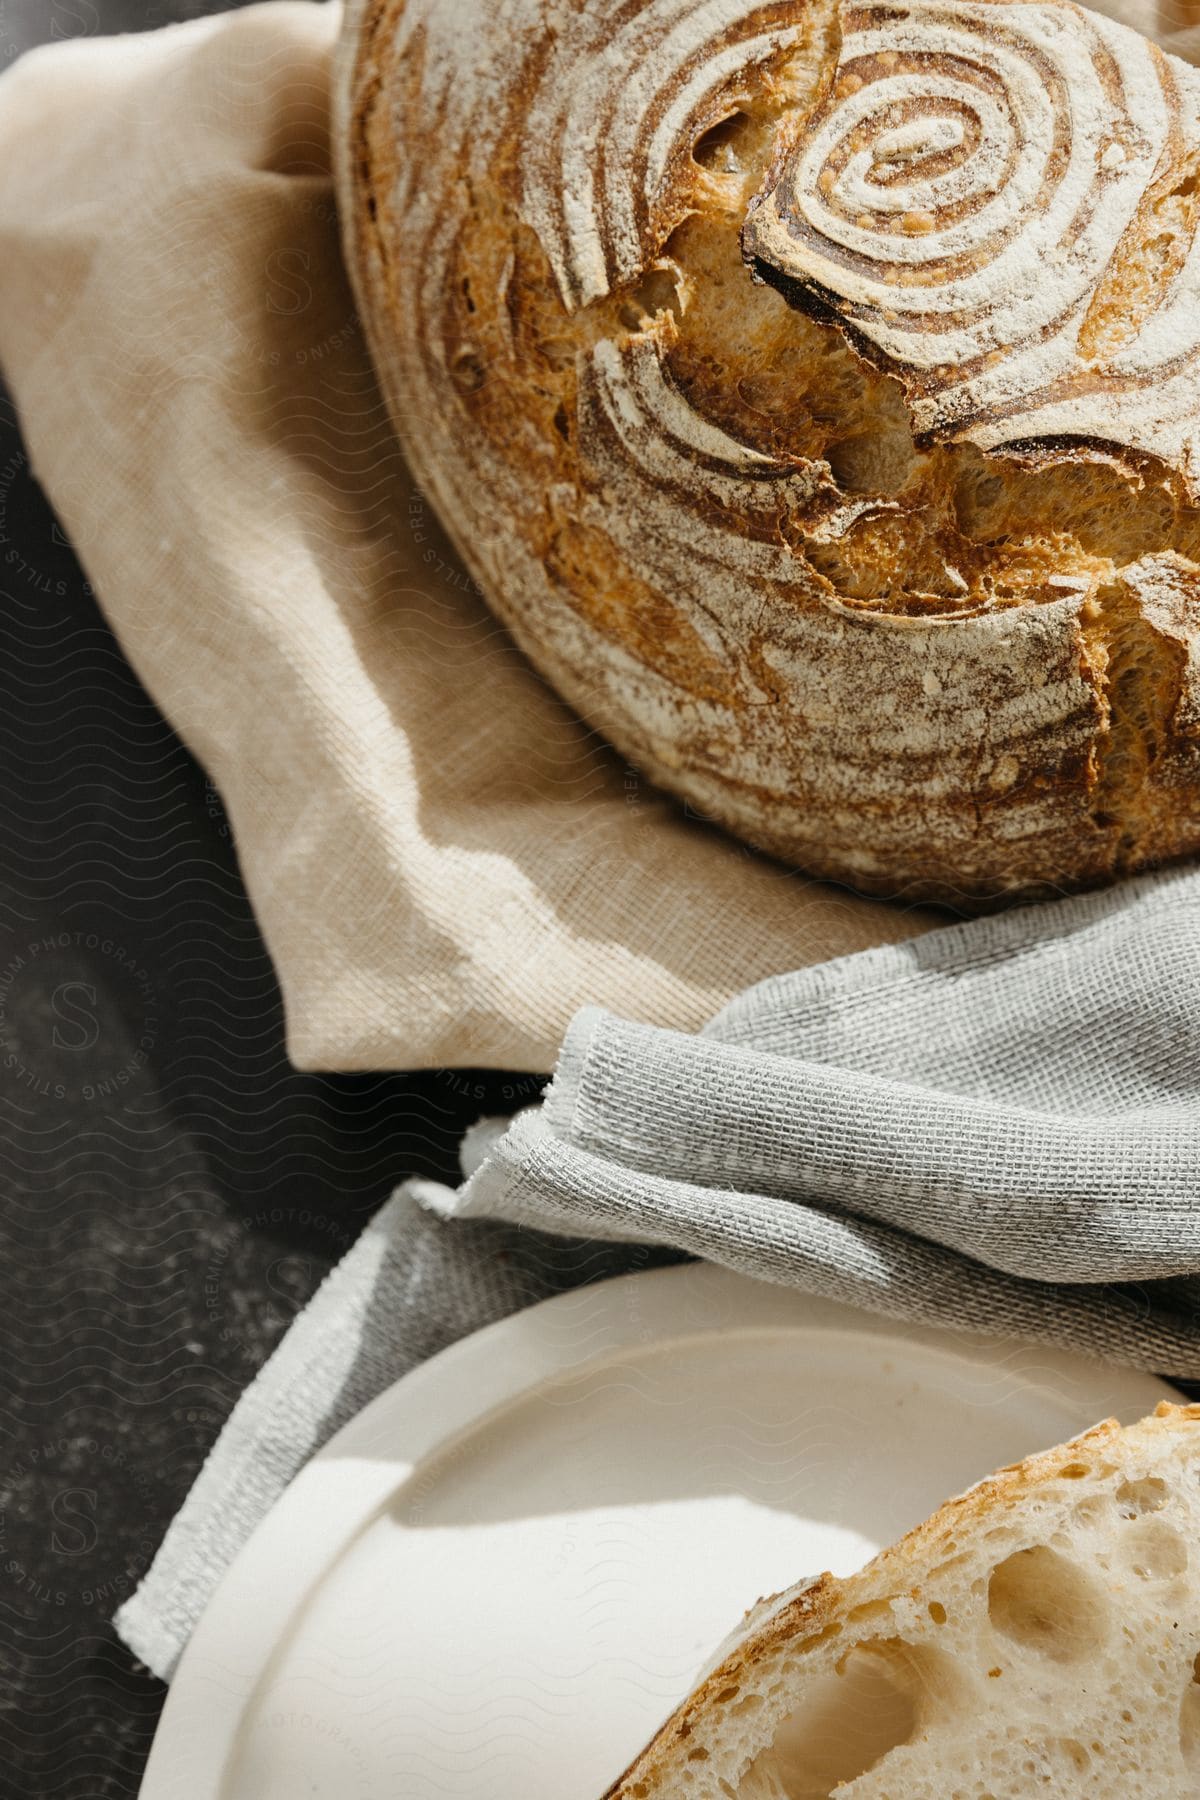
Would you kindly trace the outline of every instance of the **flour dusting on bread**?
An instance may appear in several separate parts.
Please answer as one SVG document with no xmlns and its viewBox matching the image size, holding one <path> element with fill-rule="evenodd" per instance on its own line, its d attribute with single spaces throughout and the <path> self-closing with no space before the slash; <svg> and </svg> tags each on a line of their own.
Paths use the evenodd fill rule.
<svg viewBox="0 0 1200 1800">
<path fill-rule="evenodd" d="M 1190 201 L 1200 172 L 1200 77 L 1130 30 L 1059 0 L 912 0 L 901 9 L 880 2 L 843 7 L 840 58 L 775 187 L 749 215 L 745 246 L 764 274 L 833 313 L 904 384 L 918 434 L 1028 450 L 1063 438 L 1153 454 L 1179 473 L 1193 501 L 1200 495 L 1200 255 Z"/>
<path fill-rule="evenodd" d="M 462 14 L 458 0 L 351 0 L 341 54 L 337 134 L 348 261 L 387 398 L 415 470 L 490 603 L 540 671 L 637 767 L 703 815 L 800 868 L 869 890 L 979 902 L 1077 887 L 1200 850 L 1200 521 L 1186 436 L 1190 359 L 1157 365 L 1170 319 L 1195 335 L 1200 311 L 1182 303 L 1199 262 L 1191 162 L 1198 77 L 1139 38 L 1060 0 L 890 0 L 884 9 L 829 0 L 524 0 Z M 920 360 L 939 330 L 959 362 Z"/>
</svg>

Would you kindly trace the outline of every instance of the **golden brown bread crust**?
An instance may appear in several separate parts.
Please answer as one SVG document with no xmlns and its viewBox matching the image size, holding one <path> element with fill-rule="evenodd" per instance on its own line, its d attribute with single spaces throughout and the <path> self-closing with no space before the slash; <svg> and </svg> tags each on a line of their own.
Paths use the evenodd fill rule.
<svg viewBox="0 0 1200 1800">
<path fill-rule="evenodd" d="M 351 0 L 340 54 L 337 137 L 347 257 L 385 394 L 415 470 L 490 602 L 538 669 L 633 762 L 704 815 L 792 864 L 867 890 L 968 901 L 1073 888 L 1200 849 L 1200 522 L 1183 469 L 1124 444 L 1047 441 L 999 456 L 933 432 L 919 449 L 899 379 L 858 355 L 841 323 L 812 318 L 746 269 L 740 237 L 751 205 L 781 171 L 808 112 L 832 90 L 845 20 L 833 0 L 723 0 L 683 8 L 674 0 L 520 0 L 502 12 L 480 0 Z M 1164 269 L 1192 233 L 1195 200 L 1181 172 L 1191 149 L 1174 134 L 1156 184 Z"/>
<path fill-rule="evenodd" d="M 713 1703 L 749 1678 L 753 1665 L 789 1644 L 793 1652 L 821 1644 L 855 1608 L 865 1607 L 890 1592 L 913 1590 L 914 1573 L 946 1552 L 967 1521 L 994 1521 L 1019 1506 L 1023 1495 L 1058 1475 L 1066 1467 L 1096 1462 L 1106 1446 L 1123 1435 L 1119 1421 L 1110 1418 L 1071 1440 L 1002 1469 L 942 1505 L 935 1514 L 881 1552 L 855 1575 L 839 1579 L 828 1573 L 789 1595 L 761 1604 L 747 1615 L 747 1632 L 676 1711 L 625 1773 L 604 1794 L 601 1800 L 642 1800 L 659 1791 L 658 1780 Z M 1200 1404 L 1173 1405 L 1163 1400 L 1152 1416 L 1133 1429 L 1143 1436 L 1187 1430 L 1200 1424 Z M 775 1607 L 762 1625 L 757 1622 L 763 1606 Z"/>
</svg>

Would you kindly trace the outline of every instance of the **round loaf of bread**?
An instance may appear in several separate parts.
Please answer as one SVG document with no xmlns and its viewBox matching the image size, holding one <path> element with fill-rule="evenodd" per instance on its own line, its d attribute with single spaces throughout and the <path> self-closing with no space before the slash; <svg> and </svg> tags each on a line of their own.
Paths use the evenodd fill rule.
<svg viewBox="0 0 1200 1800">
<path fill-rule="evenodd" d="M 705 816 L 801 869 L 872 891 L 977 902 L 1080 886 L 1200 848 L 1200 75 L 1125 28 L 1060 0 L 350 0 L 338 68 L 337 158 L 348 263 L 382 385 L 414 471 L 492 606 L 541 673 L 640 770 Z"/>
</svg>

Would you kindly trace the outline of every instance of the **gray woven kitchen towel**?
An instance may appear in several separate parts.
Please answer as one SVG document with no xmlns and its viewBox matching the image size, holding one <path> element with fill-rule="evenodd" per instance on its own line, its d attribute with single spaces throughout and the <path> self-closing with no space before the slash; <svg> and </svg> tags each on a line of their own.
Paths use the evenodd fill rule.
<svg viewBox="0 0 1200 1800">
<path fill-rule="evenodd" d="M 1060 1345 L 1179 1378 L 1200 1379 L 1200 1173 L 1200 872 L 1147 877 L 1099 895 L 1017 911 L 771 979 L 746 991 L 695 1037 L 632 1024 L 593 1008 L 574 1019 L 544 1105 L 475 1133 L 465 1153 L 478 1166 L 457 1192 L 430 1182 L 407 1182 L 327 1282 L 238 1405 L 142 1586 L 117 1618 L 121 1633 L 150 1666 L 167 1675 L 221 1572 L 294 1472 L 349 1416 L 423 1357 L 484 1323 L 579 1282 L 682 1252 L 900 1318 Z"/>
</svg>

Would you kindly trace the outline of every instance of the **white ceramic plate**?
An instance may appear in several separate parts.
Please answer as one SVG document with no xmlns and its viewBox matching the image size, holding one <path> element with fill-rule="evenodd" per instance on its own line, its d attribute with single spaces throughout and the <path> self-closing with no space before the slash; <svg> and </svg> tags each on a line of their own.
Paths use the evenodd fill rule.
<svg viewBox="0 0 1200 1800">
<path fill-rule="evenodd" d="M 811 1572 L 848 1572 L 946 1498 L 999 1465 L 1057 1441 L 1109 1414 L 1138 1418 L 1171 1391 L 1156 1381 L 1036 1348 L 911 1330 L 701 1265 L 631 1276 L 553 1300 L 479 1333 L 397 1383 L 329 1444 L 292 1484 L 230 1570 L 187 1650 L 164 1710 L 141 1800 L 595 1800 L 642 1746 L 749 1604 Z"/>
</svg>

